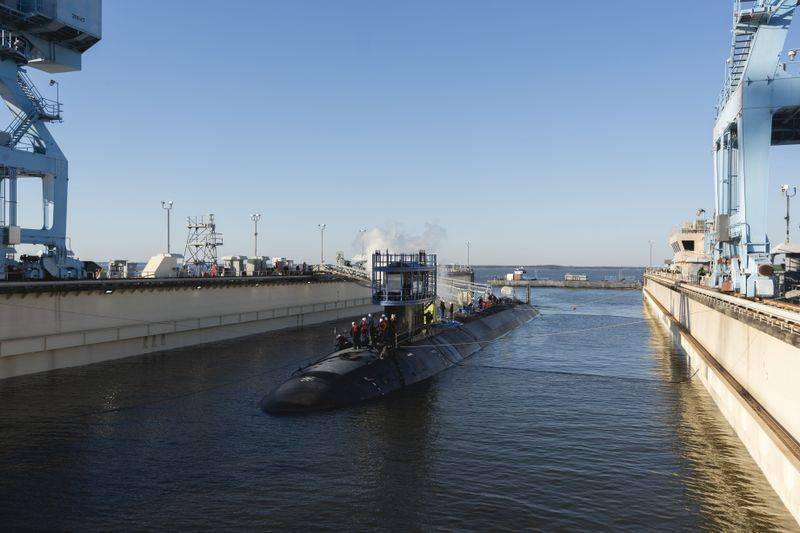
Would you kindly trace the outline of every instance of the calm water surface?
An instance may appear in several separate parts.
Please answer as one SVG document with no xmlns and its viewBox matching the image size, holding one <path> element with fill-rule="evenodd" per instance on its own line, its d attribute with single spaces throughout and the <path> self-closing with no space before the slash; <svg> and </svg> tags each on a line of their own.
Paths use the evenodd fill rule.
<svg viewBox="0 0 800 533">
<path fill-rule="evenodd" d="M 0 517 L 5 528 L 90 530 L 172 528 L 210 530 L 222 528 L 392 530 L 453 529 L 490 530 L 551 529 L 688 529 L 791 530 L 797 527 L 699 383 L 690 380 L 683 360 L 644 309 L 640 292 L 546 290 L 533 292 L 543 315 L 456 367 L 417 388 L 391 398 L 336 411 L 294 418 L 265 416 L 256 405 L 261 396 L 296 367 L 329 347 L 331 327 L 322 326 L 162 355 L 140 357 L 0 382 Z M 496 272 L 482 270 L 479 278 Z"/>
</svg>

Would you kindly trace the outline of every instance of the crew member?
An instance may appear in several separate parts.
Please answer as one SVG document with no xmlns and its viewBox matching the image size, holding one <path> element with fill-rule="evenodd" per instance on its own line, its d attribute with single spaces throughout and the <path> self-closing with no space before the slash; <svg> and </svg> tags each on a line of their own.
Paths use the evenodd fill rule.
<svg viewBox="0 0 800 533">
<path fill-rule="evenodd" d="M 455 303 L 451 302 L 449 307 L 449 311 L 451 320 L 454 320 L 454 304 Z"/>
<path fill-rule="evenodd" d="M 356 349 L 361 347 L 360 337 L 361 337 L 359 326 L 355 322 L 351 322 L 351 336 L 353 344 Z"/>
<path fill-rule="evenodd" d="M 371 313 L 367 314 L 368 337 L 368 344 L 371 348 L 375 344 L 374 339 L 374 330 L 375 326 L 373 317 Z"/>
<path fill-rule="evenodd" d="M 397 347 L 397 325 L 398 327 L 396 315 L 392 313 L 389 321 L 389 325 L 390 343 L 395 347 Z"/>
<path fill-rule="evenodd" d="M 388 331 L 389 327 L 388 322 L 383 316 L 380 320 L 379 325 L 380 333 L 383 345 L 388 345 L 389 343 Z"/>
<path fill-rule="evenodd" d="M 336 347 L 339 351 L 352 346 L 352 342 L 351 344 L 344 335 L 338 334 L 336 340 Z"/>
<path fill-rule="evenodd" d="M 361 322 L 360 329 L 361 334 L 362 346 L 369 346 L 369 340 L 368 327 L 367 318 L 363 317 Z"/>
<path fill-rule="evenodd" d="M 441 300 L 439 305 L 440 311 L 441 320 L 444 320 L 446 317 L 446 304 L 445 306 L 444 300 Z"/>
</svg>

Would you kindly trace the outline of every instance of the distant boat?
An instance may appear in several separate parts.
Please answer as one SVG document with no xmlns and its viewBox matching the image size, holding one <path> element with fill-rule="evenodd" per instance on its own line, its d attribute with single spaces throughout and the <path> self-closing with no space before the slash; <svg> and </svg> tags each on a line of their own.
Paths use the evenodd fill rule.
<svg viewBox="0 0 800 533">
<path fill-rule="evenodd" d="M 526 278 L 525 274 L 527 273 L 526 269 L 521 266 L 517 268 L 511 273 L 507 273 L 505 277 L 506 281 L 520 281 L 532 278 Z M 531 279 L 537 279 L 535 277 Z"/>
</svg>

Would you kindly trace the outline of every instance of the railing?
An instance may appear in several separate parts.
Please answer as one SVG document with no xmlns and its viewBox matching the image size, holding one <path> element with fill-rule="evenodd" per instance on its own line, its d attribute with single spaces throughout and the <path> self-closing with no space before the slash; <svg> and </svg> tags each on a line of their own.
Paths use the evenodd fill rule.
<svg viewBox="0 0 800 533">
<path fill-rule="evenodd" d="M 491 290 L 491 287 L 487 284 L 471 282 L 455 279 L 445 278 L 440 280 L 440 283 L 447 288 L 453 288 L 459 290 L 465 290 L 485 292 Z"/>
<path fill-rule="evenodd" d="M 707 276 L 701 276 L 694 274 L 683 274 L 667 270 L 652 269 L 644 271 L 647 275 L 656 276 L 677 283 L 687 283 L 699 286 L 706 286 Z"/>
<path fill-rule="evenodd" d="M 432 299 L 436 297 L 436 292 L 433 290 L 425 290 L 417 291 L 413 289 L 403 289 L 399 290 L 376 290 L 374 293 L 374 300 L 382 302 L 396 302 L 400 303 L 407 302 L 415 302 Z"/>
<path fill-rule="evenodd" d="M 456 264 L 444 265 L 445 271 L 449 273 L 453 272 L 460 273 L 471 273 L 475 271 L 469 266 Z"/>
<path fill-rule="evenodd" d="M 24 71 L 18 70 L 18 83 L 23 92 L 30 101 L 35 112 L 31 115 L 22 110 L 18 113 L 14 112 L 14 118 L 9 126 L 4 130 L 9 136 L 8 146 L 29 151 L 34 151 L 34 143 L 27 143 L 17 146 L 29 130 L 34 121 L 38 119 L 53 120 L 60 120 L 61 106 L 60 102 L 44 98 Z"/>
<path fill-rule="evenodd" d="M 322 264 L 317 266 L 316 270 L 320 272 L 334 274 L 359 281 L 370 282 L 370 275 L 365 270 L 343 265 Z"/>
<path fill-rule="evenodd" d="M 24 70 L 18 70 L 18 82 L 20 86 L 26 94 L 31 100 L 39 114 L 49 118 L 55 118 L 60 120 L 61 112 L 61 104 L 59 101 L 46 98 L 42 95 Z"/>
<path fill-rule="evenodd" d="M 14 142 L 15 132 L 20 128 L 21 128 L 23 123 L 29 120 L 29 116 L 22 112 L 19 113 L 14 113 L 15 118 L 12 122 L 4 131 L 11 136 L 11 145 L 13 146 Z"/>
<path fill-rule="evenodd" d="M 372 265 L 373 269 L 395 266 L 402 267 L 430 267 L 435 268 L 437 264 L 437 258 L 436 254 L 428 254 L 423 252 L 412 254 L 396 254 L 376 252 L 373 255 L 373 260 Z"/>
<path fill-rule="evenodd" d="M 0 30 L 0 31 L 0 47 L 13 51 L 19 54 L 24 54 L 24 42 L 20 37 L 20 33 L 11 31 L 4 29 Z"/>
<path fill-rule="evenodd" d="M 709 307 L 720 307 L 733 314 L 752 319 L 795 334 L 800 334 L 800 312 L 787 310 L 761 303 L 751 301 L 743 298 L 722 293 L 718 293 L 710 289 L 682 283 L 682 279 L 673 279 L 680 285 L 674 288 L 680 291 L 691 293 L 692 297 Z M 664 272 L 652 272 L 652 278 L 668 278 Z"/>
</svg>

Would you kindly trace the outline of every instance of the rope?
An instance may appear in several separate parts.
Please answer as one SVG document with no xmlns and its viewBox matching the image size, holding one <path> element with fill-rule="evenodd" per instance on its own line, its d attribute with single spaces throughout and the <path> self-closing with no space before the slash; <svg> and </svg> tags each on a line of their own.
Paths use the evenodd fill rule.
<svg viewBox="0 0 800 533">
<path fill-rule="evenodd" d="M 677 384 L 687 383 L 696 375 L 700 368 L 686 378 L 675 380 L 663 380 L 647 378 L 643 378 L 630 376 L 620 376 L 574 372 L 551 370 L 542 370 L 523 368 L 492 365 L 472 364 L 465 364 L 461 363 L 459 366 L 467 368 L 473 367 L 478 368 L 483 368 L 499 370 L 509 370 L 533 373 L 563 375 L 585 377 L 589 377 L 613 379 L 631 381 Z"/>
</svg>

